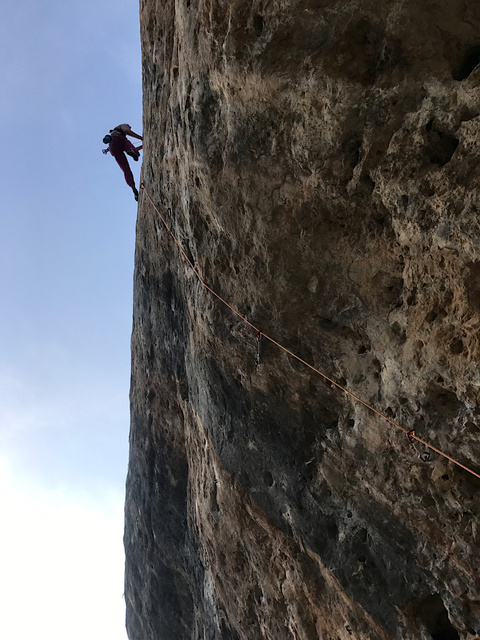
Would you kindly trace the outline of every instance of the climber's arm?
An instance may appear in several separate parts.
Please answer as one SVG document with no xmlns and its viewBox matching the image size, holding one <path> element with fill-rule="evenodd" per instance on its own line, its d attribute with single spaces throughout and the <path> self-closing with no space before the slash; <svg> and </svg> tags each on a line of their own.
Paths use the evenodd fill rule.
<svg viewBox="0 0 480 640">
<path fill-rule="evenodd" d="M 137 134 L 130 129 L 130 131 L 126 134 L 128 135 L 135 138 L 143 141 L 143 137 L 138 134 Z"/>
</svg>

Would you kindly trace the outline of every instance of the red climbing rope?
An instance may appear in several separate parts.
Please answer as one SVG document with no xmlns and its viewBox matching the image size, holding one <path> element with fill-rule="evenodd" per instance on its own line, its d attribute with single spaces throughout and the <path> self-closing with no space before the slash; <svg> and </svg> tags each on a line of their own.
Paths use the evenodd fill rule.
<svg viewBox="0 0 480 640">
<path fill-rule="evenodd" d="M 279 348 L 329 382 L 374 413 L 404 433 L 410 442 L 416 441 L 468 472 L 474 476 L 480 479 L 480 475 L 474 471 L 417 436 L 415 430 L 412 429 L 408 430 L 363 400 L 307 362 L 282 345 L 266 334 L 250 322 L 210 287 L 206 283 L 190 259 L 165 219 L 153 201 L 144 183 L 141 183 L 140 188 L 144 191 L 163 224 L 202 285 L 206 289 L 244 322 L 256 332 L 257 341 L 262 337 L 268 340 Z"/>
</svg>

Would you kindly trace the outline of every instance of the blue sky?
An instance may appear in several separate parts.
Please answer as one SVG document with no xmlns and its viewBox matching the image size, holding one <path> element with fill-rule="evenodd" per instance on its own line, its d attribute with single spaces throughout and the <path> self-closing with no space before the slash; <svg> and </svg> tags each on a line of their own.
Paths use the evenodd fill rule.
<svg viewBox="0 0 480 640">
<path fill-rule="evenodd" d="M 115 125 L 126 122 L 141 134 L 141 68 L 137 0 L 85 0 L 79 4 L 57 0 L 3 0 L 0 27 L 0 119 L 4 149 L 1 162 L 0 217 L 0 637 L 4 640 L 117 640 L 125 639 L 123 588 L 123 502 L 128 450 L 130 345 L 136 204 L 113 158 L 101 154 L 103 136 Z M 139 163 L 132 166 L 138 187 Z"/>
</svg>

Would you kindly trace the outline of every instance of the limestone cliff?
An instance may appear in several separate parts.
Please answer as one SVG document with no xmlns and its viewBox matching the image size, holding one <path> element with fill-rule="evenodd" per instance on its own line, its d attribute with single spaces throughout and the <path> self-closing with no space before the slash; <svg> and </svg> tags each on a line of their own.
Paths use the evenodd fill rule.
<svg viewBox="0 0 480 640">
<path fill-rule="evenodd" d="M 205 282 L 256 327 L 396 422 L 478 473 L 480 466 L 479 364 L 480 288 L 480 2 L 468 0 L 140 0 L 144 95 L 144 181 L 149 194 Z M 166 230 L 144 191 L 138 211 L 132 345 L 131 428 L 125 528 L 127 624 L 130 640 L 339 640 L 358 639 L 452 640 L 480 638 L 480 483 L 476 477 L 416 442 L 264 338 L 258 342 L 254 331 L 203 287 Z"/>
</svg>

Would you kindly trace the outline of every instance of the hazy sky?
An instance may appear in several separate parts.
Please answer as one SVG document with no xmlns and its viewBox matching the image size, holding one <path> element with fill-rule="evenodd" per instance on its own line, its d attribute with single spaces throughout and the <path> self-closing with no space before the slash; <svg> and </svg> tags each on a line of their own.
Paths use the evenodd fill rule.
<svg viewBox="0 0 480 640">
<path fill-rule="evenodd" d="M 123 501 L 128 449 L 130 343 L 136 202 L 113 158 L 101 154 L 103 136 L 114 126 L 127 121 L 137 132 L 142 132 L 140 43 L 137 0 L 85 0 L 76 3 L 63 0 L 3 0 L 0 27 L 0 121 L 4 147 L 1 163 L 0 216 L 0 636 L 1 640 L 124 640 L 123 559 Z M 138 186 L 139 164 L 132 163 Z"/>
</svg>

